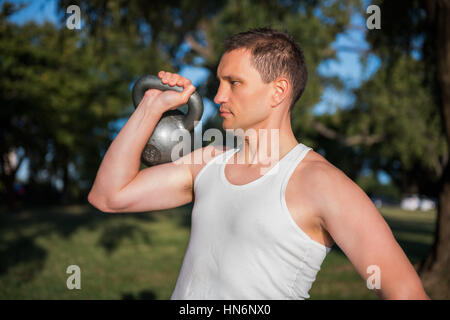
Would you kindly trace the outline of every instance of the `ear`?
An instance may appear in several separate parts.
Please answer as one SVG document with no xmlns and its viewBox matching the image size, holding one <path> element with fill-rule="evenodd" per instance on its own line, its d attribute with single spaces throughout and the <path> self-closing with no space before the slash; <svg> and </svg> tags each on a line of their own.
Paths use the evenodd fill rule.
<svg viewBox="0 0 450 320">
<path fill-rule="evenodd" d="M 275 107 L 279 105 L 284 101 L 287 99 L 290 85 L 289 81 L 284 77 L 280 77 L 273 81 L 273 84 L 272 106 Z"/>
</svg>

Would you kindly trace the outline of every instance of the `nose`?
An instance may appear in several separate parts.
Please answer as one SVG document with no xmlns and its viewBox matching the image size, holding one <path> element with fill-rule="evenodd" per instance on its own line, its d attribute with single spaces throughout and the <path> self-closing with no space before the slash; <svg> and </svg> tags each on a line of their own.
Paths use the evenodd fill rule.
<svg viewBox="0 0 450 320">
<path fill-rule="evenodd" d="M 219 105 L 220 105 L 227 102 L 227 94 L 226 90 L 222 84 L 220 84 L 216 95 L 214 98 L 214 102 Z"/>
</svg>

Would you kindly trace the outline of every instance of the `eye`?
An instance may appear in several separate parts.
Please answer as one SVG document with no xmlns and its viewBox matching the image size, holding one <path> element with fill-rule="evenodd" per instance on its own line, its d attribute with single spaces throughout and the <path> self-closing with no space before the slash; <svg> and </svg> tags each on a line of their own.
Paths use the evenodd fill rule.
<svg viewBox="0 0 450 320">
<path fill-rule="evenodd" d="M 234 86 L 240 82 L 238 81 L 230 81 L 233 86 Z"/>
</svg>

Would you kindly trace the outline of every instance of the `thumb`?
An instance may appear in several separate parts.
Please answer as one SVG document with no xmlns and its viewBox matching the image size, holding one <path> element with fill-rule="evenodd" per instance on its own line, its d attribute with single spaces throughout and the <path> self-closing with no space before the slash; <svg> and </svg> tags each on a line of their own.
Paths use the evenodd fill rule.
<svg viewBox="0 0 450 320">
<path fill-rule="evenodd" d="M 187 103 L 187 102 L 192 94 L 195 92 L 196 88 L 196 87 L 191 84 L 189 86 L 185 87 L 181 94 L 183 98 L 181 99 L 185 102 L 183 103 Z"/>
</svg>

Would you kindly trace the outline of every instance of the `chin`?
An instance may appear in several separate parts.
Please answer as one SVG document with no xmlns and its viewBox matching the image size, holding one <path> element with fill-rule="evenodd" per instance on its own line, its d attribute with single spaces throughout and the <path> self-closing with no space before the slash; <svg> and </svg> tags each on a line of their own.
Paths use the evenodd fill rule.
<svg viewBox="0 0 450 320">
<path fill-rule="evenodd" d="M 228 122 L 224 119 L 222 122 L 222 127 L 224 130 L 227 129 L 235 129 L 234 126 L 233 126 Z"/>
<path fill-rule="evenodd" d="M 222 122 L 222 128 L 225 130 L 241 130 L 245 132 L 248 128 L 249 127 L 245 127 L 235 121 L 232 121 L 232 119 L 223 119 Z"/>
</svg>

